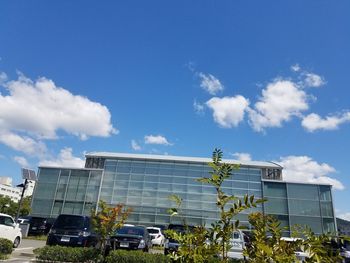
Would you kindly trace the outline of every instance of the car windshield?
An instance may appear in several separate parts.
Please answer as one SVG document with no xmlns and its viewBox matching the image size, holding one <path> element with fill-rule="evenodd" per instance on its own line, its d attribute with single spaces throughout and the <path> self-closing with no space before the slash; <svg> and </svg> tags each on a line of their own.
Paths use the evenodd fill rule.
<svg viewBox="0 0 350 263">
<path fill-rule="evenodd" d="M 234 232 L 233 235 L 233 239 L 240 239 L 240 234 L 238 232 Z"/>
<path fill-rule="evenodd" d="M 84 217 L 80 216 L 68 215 L 61 215 L 63 216 L 59 216 L 55 222 L 53 227 L 55 228 L 72 229 L 82 229 L 86 227 Z"/>
<path fill-rule="evenodd" d="M 160 231 L 157 229 L 151 228 L 149 228 L 147 229 L 150 234 L 159 234 Z"/>
<path fill-rule="evenodd" d="M 132 235 L 143 236 L 144 234 L 144 229 L 139 227 L 123 227 L 118 230 L 117 231 L 117 235 Z"/>
<path fill-rule="evenodd" d="M 32 217 L 30 221 L 33 226 L 40 226 L 45 224 L 46 222 L 46 218 L 36 217 Z"/>
</svg>

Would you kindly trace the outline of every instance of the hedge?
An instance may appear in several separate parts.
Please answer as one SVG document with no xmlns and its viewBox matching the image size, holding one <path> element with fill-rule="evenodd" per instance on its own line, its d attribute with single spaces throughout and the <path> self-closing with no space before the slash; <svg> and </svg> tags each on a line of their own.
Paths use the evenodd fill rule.
<svg viewBox="0 0 350 263">
<path fill-rule="evenodd" d="M 13 243 L 9 240 L 8 239 L 0 238 L 0 254 L 4 255 L 11 254 L 13 250 Z"/>
<path fill-rule="evenodd" d="M 171 262 L 170 258 L 164 255 L 160 254 L 151 254 L 140 251 L 132 251 L 118 250 L 114 250 L 116 251 L 111 251 L 109 255 L 106 257 L 105 262 L 108 263 L 169 263 Z"/>
<path fill-rule="evenodd" d="M 71 247 L 59 246 L 47 246 L 40 248 L 38 248 L 33 251 L 37 259 L 42 260 L 64 262 L 89 262 L 93 263 L 102 262 L 103 260 L 102 256 L 100 255 L 100 251 L 94 248 Z"/>
</svg>

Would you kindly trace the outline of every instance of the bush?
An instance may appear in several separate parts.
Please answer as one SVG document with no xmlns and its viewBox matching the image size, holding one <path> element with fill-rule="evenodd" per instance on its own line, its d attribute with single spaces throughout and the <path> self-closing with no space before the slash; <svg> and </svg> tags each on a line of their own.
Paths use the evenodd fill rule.
<svg viewBox="0 0 350 263">
<path fill-rule="evenodd" d="M 44 260 L 54 261 L 71 262 L 102 262 L 102 257 L 99 253 L 99 250 L 92 248 L 73 247 L 55 246 L 45 246 L 45 247 L 34 249 L 34 253 L 37 259 Z"/>
<path fill-rule="evenodd" d="M 167 256 L 160 254 L 150 254 L 140 251 L 135 251 L 115 250 L 117 251 L 113 251 L 106 257 L 105 262 L 108 263 L 117 263 L 115 262 L 122 263 L 169 263 L 172 261 Z"/>
<path fill-rule="evenodd" d="M 11 254 L 13 249 L 13 244 L 10 240 L 2 238 L 0 238 L 0 254 L 7 255 L 7 254 Z"/>
<path fill-rule="evenodd" d="M 1 254 L 0 252 L 0 260 L 5 260 L 9 258 L 9 255 Z"/>
</svg>

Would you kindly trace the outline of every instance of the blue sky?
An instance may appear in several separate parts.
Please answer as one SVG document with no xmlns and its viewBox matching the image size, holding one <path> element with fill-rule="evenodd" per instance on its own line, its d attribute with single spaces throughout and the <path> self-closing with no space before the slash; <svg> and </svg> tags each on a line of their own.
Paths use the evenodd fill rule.
<svg viewBox="0 0 350 263">
<path fill-rule="evenodd" d="M 285 178 L 292 181 L 330 183 L 334 185 L 335 206 L 339 215 L 350 218 L 349 189 L 350 107 L 349 103 L 350 63 L 350 3 L 346 1 L 299 1 L 119 1 L 49 1 L 0 1 L 0 175 L 13 177 L 15 183 L 20 181 L 20 167 L 24 165 L 37 169 L 38 164 L 80 166 L 85 152 L 104 151 L 146 153 L 209 157 L 215 147 L 223 148 L 226 158 L 278 161 L 285 167 Z"/>
</svg>

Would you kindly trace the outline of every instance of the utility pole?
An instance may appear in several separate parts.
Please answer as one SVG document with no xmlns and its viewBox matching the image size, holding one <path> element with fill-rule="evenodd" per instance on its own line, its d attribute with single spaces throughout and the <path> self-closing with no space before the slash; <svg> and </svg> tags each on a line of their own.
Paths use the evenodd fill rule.
<svg viewBox="0 0 350 263">
<path fill-rule="evenodd" d="M 25 179 L 25 182 L 21 184 L 17 185 L 17 187 L 21 187 L 23 188 L 22 191 L 21 196 L 18 207 L 16 216 L 15 221 L 16 223 L 17 221 L 17 220 L 19 217 L 19 215 L 23 199 L 24 194 L 28 183 L 29 182 L 28 179 Z"/>
</svg>

